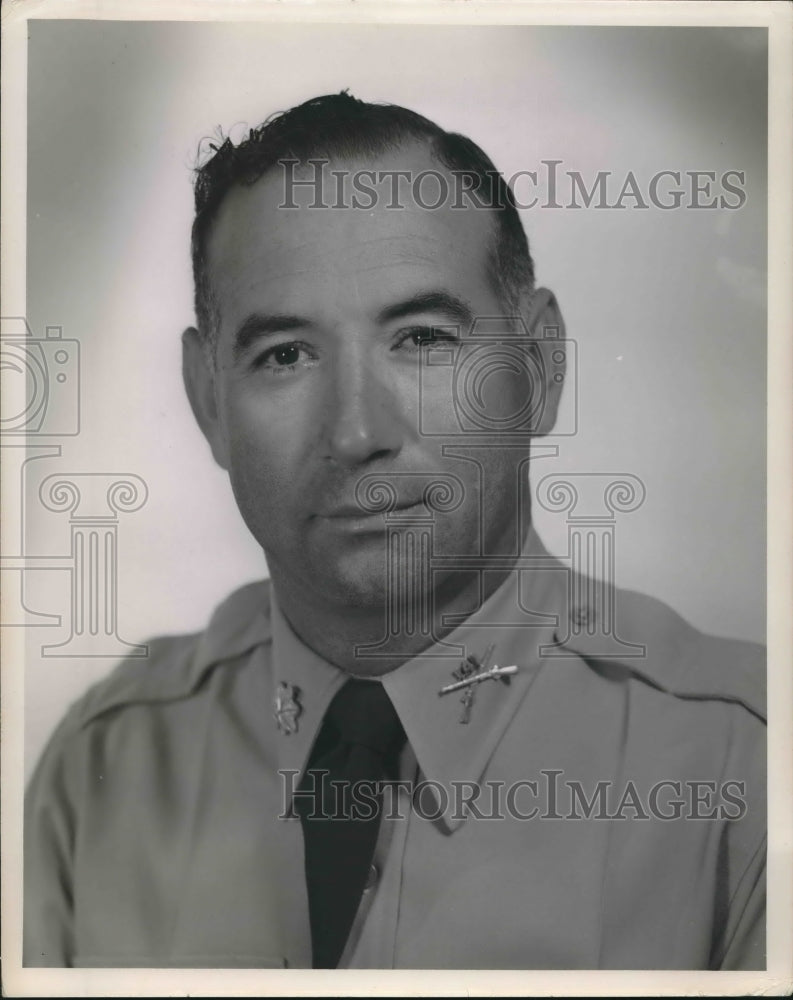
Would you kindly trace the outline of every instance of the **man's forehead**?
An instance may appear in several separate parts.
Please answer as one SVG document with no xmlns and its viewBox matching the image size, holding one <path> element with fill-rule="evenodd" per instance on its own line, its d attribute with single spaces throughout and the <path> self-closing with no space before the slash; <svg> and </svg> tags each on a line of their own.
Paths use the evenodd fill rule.
<svg viewBox="0 0 793 1000">
<path fill-rule="evenodd" d="M 260 180 L 254 186 L 280 196 L 275 200 L 303 207 L 313 206 L 316 201 L 316 178 L 320 175 L 323 188 L 324 202 L 335 206 L 342 183 L 382 188 L 390 197 L 377 199 L 377 204 L 391 202 L 391 195 L 398 185 L 401 195 L 400 202 L 411 202 L 411 181 L 427 173 L 441 174 L 450 182 L 453 174 L 435 154 L 428 142 L 409 139 L 382 151 L 367 153 L 317 153 L 304 159 L 298 159 L 287 154 L 265 172 Z M 237 186 L 230 191 L 225 201 L 233 201 L 234 195 L 247 189 L 242 186 Z M 361 187 L 357 187 L 360 198 Z"/>
<path fill-rule="evenodd" d="M 232 187 L 222 203 L 208 239 L 209 269 L 223 271 L 245 265 L 254 253 L 262 264 L 278 267 L 288 254 L 290 271 L 324 264 L 332 267 L 377 268 L 390 258 L 395 263 L 436 259 L 439 253 L 453 258 L 487 252 L 493 232 L 493 210 L 479 208 L 470 203 L 455 206 L 452 173 L 438 162 L 426 145 L 414 144 L 375 157 L 335 158 L 320 166 L 278 164 L 252 185 Z M 447 195 L 436 205 L 445 189 L 441 178 L 446 180 Z"/>
</svg>

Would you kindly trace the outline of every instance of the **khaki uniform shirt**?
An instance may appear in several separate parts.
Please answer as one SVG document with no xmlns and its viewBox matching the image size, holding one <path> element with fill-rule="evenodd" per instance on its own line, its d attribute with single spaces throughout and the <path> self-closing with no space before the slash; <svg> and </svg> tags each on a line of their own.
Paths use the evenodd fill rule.
<svg viewBox="0 0 793 1000">
<path fill-rule="evenodd" d="M 408 734 L 400 785 L 394 786 L 365 892 L 340 966 L 355 968 L 738 969 L 764 967 L 765 812 L 764 657 L 759 646 L 702 635 L 659 601 L 620 590 L 614 596 L 618 637 L 597 607 L 570 598 L 569 570 L 541 555 L 537 570 L 517 572 L 453 633 L 382 680 Z M 74 705 L 50 741 L 31 783 L 26 804 L 25 965 L 37 966 L 182 967 L 311 967 L 311 948 L 300 820 L 284 817 L 325 711 L 346 676 L 310 651 L 292 633 L 265 583 L 246 586 L 226 600 L 200 635 L 153 640 L 148 659 L 127 661 Z M 467 723 L 461 723 L 461 692 L 439 697 L 465 652 L 480 657 L 493 642 L 492 663 L 520 667 L 511 680 L 479 683 Z M 296 733 L 278 727 L 272 707 L 281 682 L 293 685 L 299 710 Z"/>
</svg>

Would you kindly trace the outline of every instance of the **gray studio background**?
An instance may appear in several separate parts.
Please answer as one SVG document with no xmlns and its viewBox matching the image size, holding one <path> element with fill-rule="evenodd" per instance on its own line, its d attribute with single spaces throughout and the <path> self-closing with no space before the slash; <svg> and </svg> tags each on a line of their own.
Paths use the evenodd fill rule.
<svg viewBox="0 0 793 1000">
<path fill-rule="evenodd" d="M 617 582 L 662 598 L 704 630 L 762 641 L 765 630 L 765 458 L 766 35 L 759 29 L 304 26 L 30 21 L 27 315 L 37 337 L 51 324 L 81 342 L 81 434 L 61 440 L 62 456 L 31 464 L 26 545 L 31 555 L 69 552 L 68 517 L 37 504 L 37 482 L 53 472 L 135 473 L 147 483 L 150 497 L 140 510 L 118 517 L 118 634 L 128 641 L 201 628 L 216 604 L 235 586 L 266 573 L 263 558 L 241 522 L 223 473 L 214 467 L 182 394 L 179 334 L 192 320 L 189 232 L 192 206 L 190 176 L 198 141 L 219 126 L 239 129 L 312 96 L 348 87 L 358 97 L 401 103 L 475 139 L 508 175 L 553 158 L 593 179 L 598 170 L 648 177 L 659 170 L 745 170 L 747 201 L 740 210 L 527 210 L 523 214 L 541 282 L 555 290 L 579 356 L 580 433 L 561 442 L 560 457 L 536 463 L 532 478 L 555 471 L 632 473 L 645 482 L 647 501 L 617 524 Z M 26 672 L 26 771 L 67 705 L 113 664 L 107 657 L 41 657 L 41 646 L 69 635 L 69 573 L 28 573 L 24 597 L 30 608 L 63 616 L 60 628 L 29 627 Z M 537 511 L 538 530 L 552 551 L 565 551 L 565 516 Z"/>
</svg>

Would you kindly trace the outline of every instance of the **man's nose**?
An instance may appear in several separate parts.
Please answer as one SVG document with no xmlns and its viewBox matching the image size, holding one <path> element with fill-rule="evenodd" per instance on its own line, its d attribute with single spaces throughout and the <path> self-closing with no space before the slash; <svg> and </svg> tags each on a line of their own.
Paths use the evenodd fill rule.
<svg viewBox="0 0 793 1000">
<path fill-rule="evenodd" d="M 403 438 L 397 403 L 392 391 L 375 370 L 373 364 L 361 358 L 340 364 L 334 380 L 330 412 L 328 416 L 328 431 L 327 444 L 329 457 L 342 466 L 352 467 L 397 453 L 402 448 Z"/>
</svg>

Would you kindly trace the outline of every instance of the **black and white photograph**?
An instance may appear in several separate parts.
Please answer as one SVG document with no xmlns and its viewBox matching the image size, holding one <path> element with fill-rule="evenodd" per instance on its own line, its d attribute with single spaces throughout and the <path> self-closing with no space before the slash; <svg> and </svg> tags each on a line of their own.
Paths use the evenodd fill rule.
<svg viewBox="0 0 793 1000">
<path fill-rule="evenodd" d="M 787 993 L 792 986 L 790 814 L 790 138 L 790 52 L 792 8 L 786 4 L 599 4 L 268 4 L 67 4 L 4 8 L 2 419 L 3 862 L 4 992 L 9 995 L 435 994 Z"/>
</svg>

